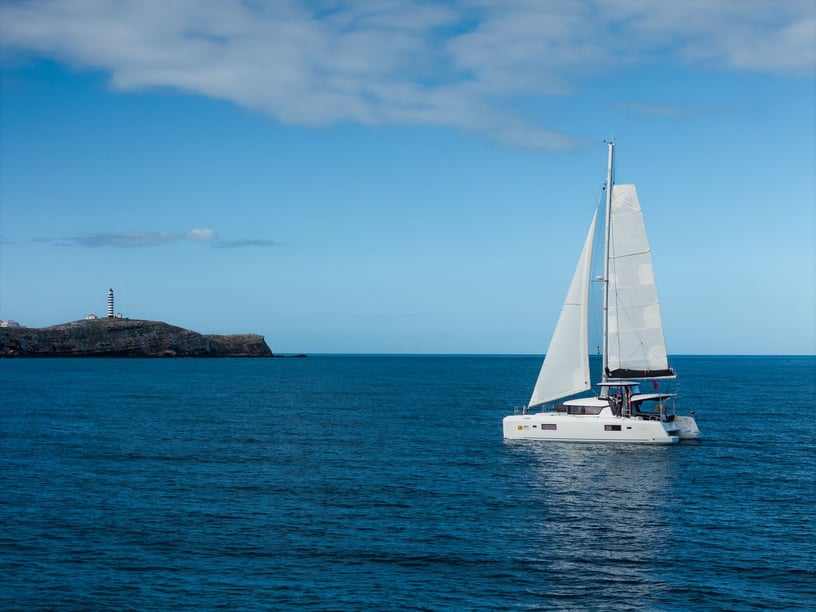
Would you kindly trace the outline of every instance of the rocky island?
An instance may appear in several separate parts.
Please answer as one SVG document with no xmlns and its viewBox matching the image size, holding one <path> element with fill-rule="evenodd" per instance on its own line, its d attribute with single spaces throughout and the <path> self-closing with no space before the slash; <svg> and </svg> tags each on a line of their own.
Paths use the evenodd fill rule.
<svg viewBox="0 0 816 612">
<path fill-rule="evenodd" d="M 116 318 L 102 318 L 76 321 L 43 328 L 8 327 L 0 328 L 0 357 L 274 357 L 262 335 L 249 334 L 227 335 L 205 335 L 162 322 Z"/>
</svg>

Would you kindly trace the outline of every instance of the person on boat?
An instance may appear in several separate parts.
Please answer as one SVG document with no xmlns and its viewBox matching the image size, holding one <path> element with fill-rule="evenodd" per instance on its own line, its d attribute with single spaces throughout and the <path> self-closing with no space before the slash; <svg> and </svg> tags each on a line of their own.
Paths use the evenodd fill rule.
<svg viewBox="0 0 816 612">
<path fill-rule="evenodd" d="M 615 416 L 620 416 L 622 408 L 622 394 L 620 388 L 617 393 L 612 397 L 612 411 Z"/>
</svg>

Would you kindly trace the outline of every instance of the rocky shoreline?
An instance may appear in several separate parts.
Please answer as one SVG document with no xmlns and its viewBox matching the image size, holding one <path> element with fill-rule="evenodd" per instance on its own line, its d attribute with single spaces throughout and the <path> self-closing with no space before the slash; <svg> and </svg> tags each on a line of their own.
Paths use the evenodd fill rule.
<svg viewBox="0 0 816 612">
<path fill-rule="evenodd" d="M 162 322 L 114 318 L 75 321 L 43 328 L 8 327 L 0 329 L 0 357 L 275 357 L 262 335 L 250 334 L 224 335 L 206 335 Z"/>
</svg>

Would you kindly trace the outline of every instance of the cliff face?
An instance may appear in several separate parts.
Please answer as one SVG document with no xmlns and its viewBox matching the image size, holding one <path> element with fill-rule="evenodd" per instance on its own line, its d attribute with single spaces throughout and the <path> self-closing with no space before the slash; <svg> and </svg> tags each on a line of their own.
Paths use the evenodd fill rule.
<svg viewBox="0 0 816 612">
<path fill-rule="evenodd" d="M 93 357 L 273 357 L 272 352 L 262 336 L 253 334 L 233 335 L 205 335 L 161 322 L 123 319 L 97 319 L 77 321 L 44 328 L 0 328 L 0 357 L 62 357 L 66 356 Z"/>
</svg>

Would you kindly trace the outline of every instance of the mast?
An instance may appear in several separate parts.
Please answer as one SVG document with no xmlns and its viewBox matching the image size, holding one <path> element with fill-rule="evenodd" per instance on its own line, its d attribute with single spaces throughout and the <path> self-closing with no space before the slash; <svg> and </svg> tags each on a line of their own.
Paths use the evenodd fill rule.
<svg viewBox="0 0 816 612">
<path fill-rule="evenodd" d="M 608 348 L 607 344 L 608 332 L 609 302 L 609 249 L 611 232 L 610 223 L 613 182 L 613 171 L 614 141 L 607 141 L 608 147 L 608 164 L 606 184 L 605 227 L 604 250 L 603 254 L 604 260 L 603 289 L 603 313 L 602 336 L 602 382 L 607 382 L 608 360 Z"/>
</svg>

